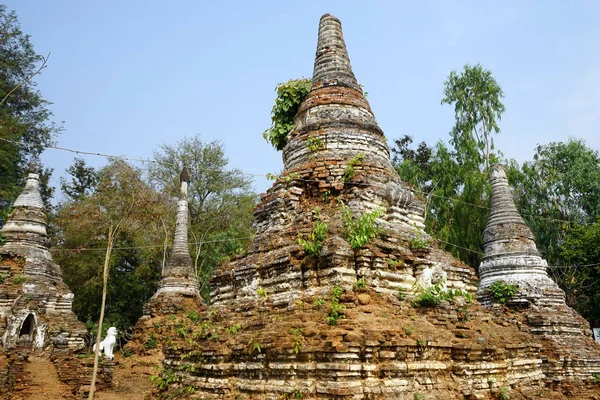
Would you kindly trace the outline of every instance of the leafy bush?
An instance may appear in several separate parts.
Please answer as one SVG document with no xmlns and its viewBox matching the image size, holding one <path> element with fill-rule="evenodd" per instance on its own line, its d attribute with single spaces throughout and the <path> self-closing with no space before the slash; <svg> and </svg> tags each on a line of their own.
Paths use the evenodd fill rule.
<svg viewBox="0 0 600 400">
<path fill-rule="evenodd" d="M 310 79 L 295 79 L 287 82 L 278 84 L 276 88 L 277 96 L 271 114 L 272 126 L 263 133 L 263 137 L 278 150 L 282 150 L 286 144 L 288 134 L 295 126 L 293 119 L 301 102 L 310 91 L 312 87 L 312 83 Z"/>
<path fill-rule="evenodd" d="M 307 147 L 309 151 L 314 152 L 326 148 L 325 143 L 321 138 L 311 137 L 307 139 Z"/>
<path fill-rule="evenodd" d="M 300 233 L 298 235 L 298 244 L 302 246 L 305 252 L 311 256 L 318 256 L 321 251 L 326 238 L 328 226 L 320 219 L 319 209 L 315 207 L 315 215 L 316 221 L 312 232 L 308 235 L 308 239 L 304 239 Z"/>
<path fill-rule="evenodd" d="M 520 291 L 519 285 L 513 284 L 508 284 L 502 280 L 498 280 L 488 287 L 487 290 L 493 300 L 499 303 L 504 304 Z"/>
<path fill-rule="evenodd" d="M 156 348 L 158 344 L 158 340 L 154 334 L 155 333 L 150 333 L 149 338 L 144 344 L 146 349 L 152 349 Z"/>
<path fill-rule="evenodd" d="M 375 226 L 375 220 L 383 215 L 383 210 L 378 210 L 364 214 L 355 220 L 349 207 L 344 204 L 343 201 L 339 200 L 342 213 L 342 224 L 344 231 L 344 236 L 353 249 L 358 249 L 366 244 L 379 233 L 379 229 Z"/>
<path fill-rule="evenodd" d="M 240 324 L 236 324 L 226 329 L 227 332 L 232 335 L 235 334 L 241 330 L 241 326 Z"/>
<path fill-rule="evenodd" d="M 366 288 L 366 284 L 364 278 L 361 278 L 357 280 L 357 281 L 353 286 L 355 290 L 359 291 L 367 289 Z"/>
<path fill-rule="evenodd" d="M 355 169 L 353 168 L 361 164 L 364 159 L 364 154 L 361 152 L 354 156 L 346 165 L 344 173 L 342 177 L 342 182 L 346 183 L 350 182 L 353 178 L 355 174 Z"/>
<path fill-rule="evenodd" d="M 472 301 L 472 296 L 468 292 L 458 289 L 444 289 L 445 279 L 425 289 L 421 288 L 421 293 L 411 301 L 414 307 L 436 307 L 443 301 L 453 301 L 454 298 L 459 296 L 465 298 L 468 302 Z"/>
<path fill-rule="evenodd" d="M 314 300 L 312 306 L 313 304 L 313 308 L 319 308 L 327 302 L 322 298 L 318 298 Z"/>
<path fill-rule="evenodd" d="M 344 293 L 344 289 L 338 286 L 334 286 L 331 291 L 330 298 L 329 307 L 329 311 L 326 320 L 329 325 L 337 325 L 337 321 L 346 317 L 342 312 L 346 308 L 343 304 L 339 304 L 340 297 Z"/>
</svg>

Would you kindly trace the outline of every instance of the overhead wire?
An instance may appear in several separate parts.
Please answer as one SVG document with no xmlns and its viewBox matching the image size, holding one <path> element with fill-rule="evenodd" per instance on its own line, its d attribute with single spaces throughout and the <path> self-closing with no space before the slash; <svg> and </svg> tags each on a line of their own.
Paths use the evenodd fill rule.
<svg viewBox="0 0 600 400">
<path fill-rule="evenodd" d="M 174 164 L 163 161 L 122 156 L 118 156 L 105 153 L 86 151 L 51 145 L 41 145 L 42 148 L 69 152 L 78 155 L 89 155 L 134 162 L 164 164 L 174 166 Z M 480 205 L 433 193 L 411 188 L 412 191 L 428 196 L 437 197 L 475 207 L 482 209 L 491 210 L 489 206 Z M 541 216 L 533 214 L 520 213 L 523 216 L 530 217 L 539 219 L 571 224 L 573 221 Z M 483 255 L 484 253 L 436 238 L 435 240 L 460 249 L 479 255 Z M 248 239 L 252 237 L 241 237 L 218 240 L 189 243 L 195 245 Z M 107 248 L 90 248 L 68 249 L 52 249 L 52 251 L 103 251 Z M 272 174 L 265 174 L 249 173 L 242 171 L 237 171 L 242 175 L 257 177 L 263 177 L 269 180 Z M 0 137 L 0 140 L 25 147 L 33 144 L 21 141 L 17 141 Z M 128 247 L 115 248 L 115 250 L 122 249 L 136 249 L 160 247 L 165 247 L 162 245 L 154 246 Z M 357 186 L 376 186 L 376 185 L 364 182 L 350 182 L 349 184 Z M 303 178 L 295 177 L 291 179 L 306 182 L 318 183 L 320 181 Z M 223 169 L 203 169 L 202 172 L 207 172 L 224 173 Z M 553 266 L 550 268 L 570 268 L 574 266 Z M 592 264 L 581 267 L 595 266 L 600 264 Z M 581 225 L 588 225 L 591 223 L 582 222 Z"/>
</svg>

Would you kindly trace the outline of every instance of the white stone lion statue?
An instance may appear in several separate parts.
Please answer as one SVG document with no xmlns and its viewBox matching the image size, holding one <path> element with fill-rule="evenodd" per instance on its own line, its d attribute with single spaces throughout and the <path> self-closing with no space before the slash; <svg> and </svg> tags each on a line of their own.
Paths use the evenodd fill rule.
<svg viewBox="0 0 600 400">
<path fill-rule="evenodd" d="M 104 351 L 106 359 L 113 359 L 114 355 L 113 354 L 113 350 L 116 343 L 116 337 L 118 330 L 114 327 L 110 327 L 107 332 L 107 334 L 103 341 L 100 342 L 100 352 Z M 96 352 L 96 344 L 94 344 L 93 351 Z"/>
</svg>

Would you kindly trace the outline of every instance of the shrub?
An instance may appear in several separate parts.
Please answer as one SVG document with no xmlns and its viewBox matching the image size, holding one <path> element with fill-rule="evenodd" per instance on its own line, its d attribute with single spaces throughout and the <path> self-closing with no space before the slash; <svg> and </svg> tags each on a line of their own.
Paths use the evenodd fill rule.
<svg viewBox="0 0 600 400">
<path fill-rule="evenodd" d="M 519 285 L 513 284 L 508 284 L 504 281 L 498 280 L 488 287 L 487 290 L 493 300 L 499 303 L 504 304 L 520 291 Z"/>
<path fill-rule="evenodd" d="M 152 349 L 156 348 L 158 344 L 158 340 L 154 334 L 155 333 L 150 333 L 149 338 L 144 344 L 146 349 Z"/>
<path fill-rule="evenodd" d="M 361 152 L 354 156 L 346 165 L 344 173 L 342 177 L 342 182 L 346 183 L 350 182 L 353 178 L 355 174 L 355 169 L 353 168 L 361 164 L 364 159 L 364 154 Z"/>
<path fill-rule="evenodd" d="M 425 289 L 421 288 L 421 293 L 411 301 L 414 307 L 436 307 L 443 301 L 453 301 L 454 298 L 459 296 L 465 298 L 468 302 L 472 301 L 472 296 L 468 292 L 458 289 L 444 289 L 445 279 Z"/>
<path fill-rule="evenodd" d="M 343 201 L 339 200 L 342 213 L 342 224 L 344 231 L 344 236 L 353 249 L 357 249 L 368 243 L 372 238 L 376 237 L 379 231 L 375 224 L 376 219 L 383 215 L 383 210 L 378 210 L 364 214 L 354 220 L 352 213 L 349 207 L 344 204 Z"/>
<path fill-rule="evenodd" d="M 357 280 L 357 281 L 353 286 L 355 290 L 359 291 L 367 289 L 366 288 L 366 284 L 364 278 L 361 278 Z"/>
<path fill-rule="evenodd" d="M 312 87 L 312 83 L 310 79 L 296 79 L 283 83 L 279 83 L 276 88 L 277 96 L 271 114 L 271 127 L 263 132 L 263 137 L 278 150 L 282 150 L 286 144 L 288 134 L 295 126 L 293 119 L 301 102 L 310 91 Z"/>
<path fill-rule="evenodd" d="M 311 137 L 307 139 L 307 147 L 309 151 L 314 152 L 325 148 L 325 143 L 321 138 Z"/>
<path fill-rule="evenodd" d="M 314 208 L 316 222 L 312 231 L 309 235 L 307 239 L 303 239 L 302 235 L 299 232 L 298 237 L 298 244 L 302 246 L 305 252 L 311 256 L 318 256 L 321 252 L 324 243 L 326 238 L 328 228 L 326 224 L 320 220 L 319 208 Z"/>
</svg>

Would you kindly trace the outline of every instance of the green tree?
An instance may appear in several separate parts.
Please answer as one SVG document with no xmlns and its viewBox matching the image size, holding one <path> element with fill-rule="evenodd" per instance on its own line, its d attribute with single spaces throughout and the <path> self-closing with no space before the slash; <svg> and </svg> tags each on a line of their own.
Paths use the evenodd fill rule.
<svg viewBox="0 0 600 400">
<path fill-rule="evenodd" d="M 71 200 L 78 201 L 89 195 L 93 190 L 98 180 L 98 175 L 93 167 L 88 167 L 82 158 L 75 158 L 73 164 L 65 170 L 71 177 L 70 182 L 63 177 L 61 177 L 61 189 Z"/>
<path fill-rule="evenodd" d="M 600 319 L 600 303 L 598 299 L 598 266 L 592 266 L 600 261 L 598 251 L 600 226 L 598 221 L 600 209 L 600 156 L 598 152 L 590 148 L 581 140 L 572 138 L 565 142 L 554 142 L 537 147 L 532 161 L 525 162 L 520 169 L 514 162 L 509 171 L 509 179 L 514 187 L 515 200 L 518 208 L 535 235 L 538 248 L 549 264 L 552 277 L 565 290 L 568 304 L 577 309 L 586 319 Z"/>
<path fill-rule="evenodd" d="M 467 64 L 461 74 L 453 70 L 444 84 L 444 97 L 441 104 L 453 104 L 455 109 L 455 125 L 451 133 L 451 142 L 456 150 L 459 161 L 465 158 L 476 158 L 475 150 L 485 158 L 485 171 L 489 169 L 491 149 L 493 151 L 493 141 L 492 134 L 501 132 L 498 123 L 505 109 L 501 100 L 504 96 L 501 88 L 493 77 L 490 71 L 485 69 L 480 65 L 471 66 Z M 472 146 L 471 142 L 475 142 L 476 146 Z"/>
<path fill-rule="evenodd" d="M 254 232 L 252 211 L 256 203 L 257 195 L 251 191 L 251 179 L 236 169 L 227 169 L 228 162 L 221 144 L 215 141 L 205 144 L 197 137 L 185 138 L 174 146 L 164 144 L 154 155 L 155 162 L 150 166 L 148 174 L 151 183 L 159 190 L 171 197 L 178 197 L 180 192 L 178 176 L 184 165 L 187 167 L 190 179 L 188 193 L 190 212 L 190 248 L 200 282 L 203 296 L 208 299 L 209 291 L 208 281 L 219 263 L 225 258 L 241 251 L 248 245 Z"/>
<path fill-rule="evenodd" d="M 143 304 L 154 294 L 161 270 L 165 234 L 164 226 L 166 220 L 174 224 L 175 216 L 174 204 L 147 185 L 141 178 L 142 172 L 121 160 L 113 160 L 98 172 L 98 183 L 90 195 L 59 205 L 57 215 L 58 231 L 56 261 L 62 266 L 64 279 L 75 294 L 74 310 L 81 320 L 95 322 L 99 319 L 102 288 L 102 268 L 108 239 L 107 235 L 109 226 L 119 226 L 111 258 L 105 316 L 106 326 L 114 326 L 124 331 L 134 324 L 141 315 Z"/>
<path fill-rule="evenodd" d="M 482 235 L 489 213 L 489 203 L 490 189 L 488 171 L 490 163 L 498 161 L 499 156 L 493 152 L 492 133 L 500 133 L 498 123 L 505 108 L 501 101 L 503 94 L 501 89 L 489 71 L 484 69 L 480 65 L 472 66 L 466 65 L 462 74 L 452 70 L 445 84 L 443 104 L 453 104 L 455 111 L 455 124 L 450 133 L 450 147 L 441 141 L 431 148 L 425 143 L 420 143 L 416 149 L 411 149 L 412 137 L 406 136 L 395 141 L 395 145 L 392 149 L 393 161 L 402 179 L 412 184 L 419 190 L 426 200 L 426 230 L 440 241 L 439 245 L 476 269 L 481 261 Z"/>
<path fill-rule="evenodd" d="M 46 59 L 35 52 L 28 36 L 22 32 L 15 13 L 7 11 L 6 6 L 0 4 L 0 161 L 0 212 L 11 204 L 22 189 L 27 173 L 36 172 L 41 175 L 42 194 L 47 206 L 53 190 L 46 185 L 52 170 L 42 168 L 39 158 L 45 146 L 52 144 L 55 136 L 60 132 L 61 128 L 49 120 L 53 114 L 48 108 L 49 104 L 35 88 L 36 84 L 32 78 L 38 74 L 45 65 Z M 26 145 L 19 145 L 12 142 L 22 142 Z"/>
<path fill-rule="evenodd" d="M 561 249 L 561 255 L 570 267 L 556 269 L 553 275 L 558 277 L 567 295 L 567 303 L 575 307 L 587 320 L 600 320 L 600 218 L 593 224 L 575 226 L 565 234 L 564 243 Z"/>
<path fill-rule="evenodd" d="M 514 192 L 516 204 L 536 236 L 538 247 L 550 263 L 562 264 L 561 248 L 565 235 L 571 227 L 594 222 L 600 211 L 600 157 L 597 151 L 589 148 L 582 140 L 570 139 L 565 143 L 557 142 L 537 146 L 533 161 L 525 162 L 520 170 L 514 166 L 509 177 L 515 188 Z"/>
</svg>

